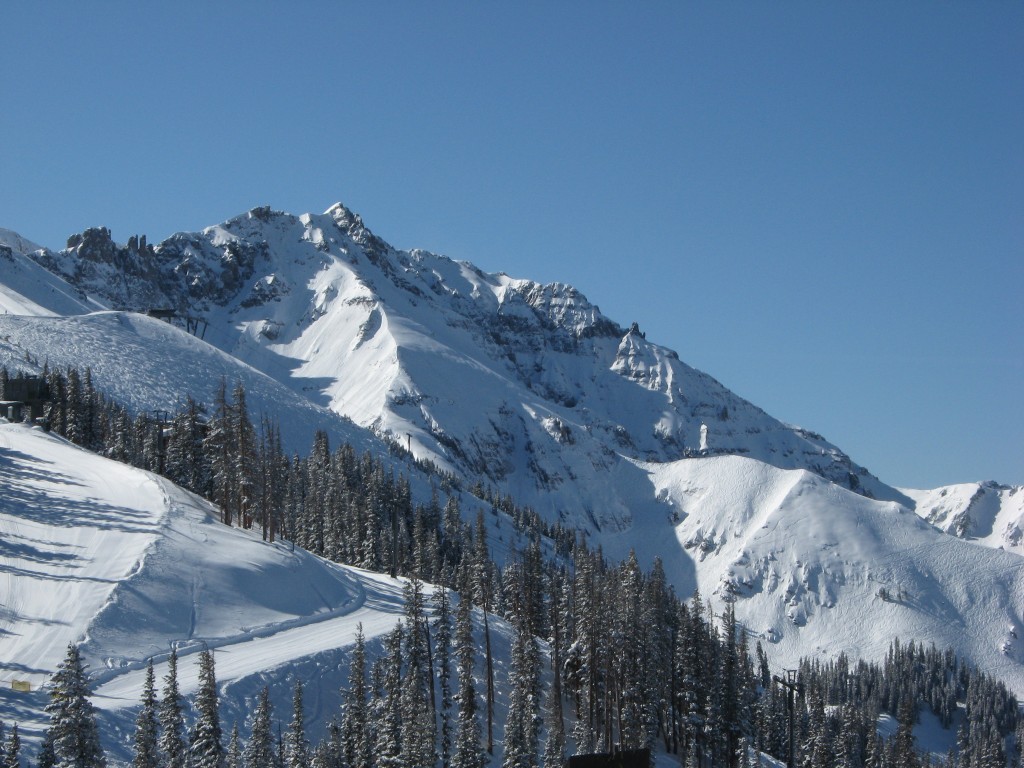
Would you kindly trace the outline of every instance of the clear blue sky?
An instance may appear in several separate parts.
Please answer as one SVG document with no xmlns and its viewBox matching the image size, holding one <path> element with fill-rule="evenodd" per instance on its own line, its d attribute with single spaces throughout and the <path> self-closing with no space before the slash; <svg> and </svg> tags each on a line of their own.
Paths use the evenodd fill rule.
<svg viewBox="0 0 1024 768">
<path fill-rule="evenodd" d="M 54 248 L 86 226 L 107 225 L 120 242 L 139 232 L 156 241 L 176 231 L 203 228 L 262 203 L 296 213 L 323 210 L 340 199 L 396 247 L 422 247 L 521 277 L 574 284 L 620 324 L 630 323 L 778 418 L 821 432 L 889 483 L 923 487 L 980 479 L 1024 483 L 1024 3 L 930 2 L 595 2 L 2 3 L 0 13 L 0 225 Z"/>
</svg>

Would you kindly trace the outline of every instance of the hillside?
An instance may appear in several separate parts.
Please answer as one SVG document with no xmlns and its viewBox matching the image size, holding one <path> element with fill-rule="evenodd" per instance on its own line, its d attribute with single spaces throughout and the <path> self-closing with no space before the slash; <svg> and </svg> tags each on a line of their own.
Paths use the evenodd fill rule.
<svg viewBox="0 0 1024 768">
<path fill-rule="evenodd" d="M 936 529 L 899 504 L 865 499 L 803 470 L 782 470 L 743 457 L 717 457 L 646 466 L 658 495 L 670 505 L 676 524 L 673 544 L 692 556 L 699 589 L 717 596 L 735 595 L 737 617 L 754 636 L 765 642 L 774 661 L 790 668 L 803 655 L 833 656 L 840 649 L 855 657 L 880 658 L 891 638 L 920 639 L 954 650 L 1006 681 L 1018 693 L 1024 692 L 1024 557 L 958 539 Z"/>
<path fill-rule="evenodd" d="M 198 684 L 194 656 L 202 648 L 214 648 L 224 723 L 244 722 L 261 687 L 270 685 L 275 709 L 285 717 L 296 678 L 306 682 L 307 731 L 318 740 L 340 705 L 340 690 L 348 677 L 348 655 L 360 623 L 370 646 L 393 628 L 403 613 L 402 581 L 324 561 L 284 542 L 269 545 L 252 532 L 222 525 L 212 507 L 159 477 L 96 456 L 40 431 L 0 421 L 0 473 L 5 491 L 0 497 L 0 572 L 5 576 L 0 632 L 0 721 L 16 722 L 32 753 L 45 723 L 46 684 L 64 656 L 68 642 L 80 643 L 91 672 L 107 751 L 112 760 L 129 761 L 134 718 L 141 698 L 145 660 L 153 658 L 161 679 L 171 645 L 179 650 L 181 693 L 192 696 Z M 495 618 L 493 625 L 496 656 L 506 665 L 510 628 Z M 10 690 L 14 678 L 32 684 L 30 695 Z"/>
<path fill-rule="evenodd" d="M 178 411 L 190 397 L 210 407 L 222 380 L 230 390 L 239 383 L 245 388 L 250 409 L 257 420 L 264 414 L 279 424 L 287 450 L 307 453 L 317 429 L 327 431 L 333 440 L 351 443 L 360 451 L 386 452 L 386 447 L 372 434 L 255 368 L 164 321 L 132 313 L 107 311 L 84 315 L 58 316 L 0 315 L 0 365 L 37 374 L 45 364 L 60 370 L 73 366 L 90 368 L 96 388 L 139 414 L 156 410 Z"/>
<path fill-rule="evenodd" d="M 79 643 L 89 667 L 105 746 L 113 762 L 127 762 L 144 679 L 144 663 L 151 658 L 162 680 L 170 647 L 178 649 L 180 691 L 189 698 L 198 690 L 196 655 L 202 648 L 215 651 L 222 723 L 240 722 L 245 733 L 260 689 L 268 687 L 278 719 L 288 716 L 294 682 L 305 682 L 306 734 L 318 741 L 339 709 L 357 626 L 362 625 L 372 655 L 403 613 L 402 581 L 325 561 L 285 542 L 265 543 L 253 532 L 221 525 L 216 509 L 159 477 L 87 453 L 36 428 L 0 422 L 0 472 L 6 492 L 0 497 L 0 571 L 7 577 L 0 631 L 0 678 L 31 683 L 31 694 L 0 687 L 0 720 L 16 721 L 31 754 L 46 723 L 47 682 L 69 642 Z M 891 637 L 926 637 L 953 648 L 1020 691 L 1024 686 L 1021 643 L 1006 631 L 1023 610 L 1024 571 L 1018 558 L 946 536 L 896 505 L 864 499 L 803 470 L 784 471 L 742 457 L 716 457 L 643 467 L 678 520 L 651 521 L 642 538 L 653 552 L 656 531 L 675 528 L 675 543 L 694 555 L 697 578 L 707 592 L 734 593 L 741 626 L 768 646 L 774 669 L 796 664 L 798 654 L 832 660 L 839 650 L 868 657 L 881 657 Z M 512 628 L 491 616 L 497 685 L 495 765 L 500 760 L 511 690 Z M 919 737 L 944 752 L 953 736 L 926 717 Z M 484 647 L 477 613 L 477 645 Z M 664 753 L 657 764 L 675 764 Z M 547 670 L 542 690 L 551 691 Z M 894 727 L 883 717 L 878 727 Z"/>
</svg>

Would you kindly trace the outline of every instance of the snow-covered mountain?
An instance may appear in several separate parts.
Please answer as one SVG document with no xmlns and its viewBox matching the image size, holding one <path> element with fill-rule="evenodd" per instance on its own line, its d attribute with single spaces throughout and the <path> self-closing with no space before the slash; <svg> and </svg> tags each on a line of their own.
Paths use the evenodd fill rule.
<svg viewBox="0 0 1024 768">
<path fill-rule="evenodd" d="M 914 502 L 917 513 L 929 522 L 948 533 L 986 545 L 1024 555 L 1024 488 L 1017 486 L 1007 486 L 992 482 L 951 485 L 932 490 L 903 490 Z"/>
<path fill-rule="evenodd" d="M 205 340 L 382 437 L 410 446 L 417 457 L 508 494 L 542 512 L 588 528 L 628 529 L 633 514 L 620 493 L 603 479 L 622 460 L 669 461 L 700 452 L 743 454 L 783 468 L 804 468 L 872 497 L 909 502 L 899 491 L 882 483 L 819 435 L 780 423 L 711 378 L 683 363 L 675 352 L 648 341 L 636 325 L 625 328 L 603 316 L 597 306 L 570 286 L 541 284 L 483 271 L 424 251 L 398 251 L 372 233 L 356 215 L 338 203 L 324 214 L 295 216 L 260 208 L 198 233 L 180 233 L 155 246 L 134 236 L 125 247 L 114 243 L 106 229 L 92 229 L 69 239 L 69 247 L 61 252 L 35 251 L 32 257 L 89 296 L 110 306 L 140 310 L 168 307 L 208 323 Z"/>
<path fill-rule="evenodd" d="M 833 656 L 840 647 L 855 656 L 880 659 L 890 638 L 924 638 L 942 648 L 953 648 L 1021 691 L 1024 680 L 1024 557 L 968 542 L 942 532 L 897 503 L 864 498 L 804 470 L 784 470 L 740 456 L 724 456 L 645 466 L 659 495 L 674 510 L 676 543 L 691 556 L 701 591 L 736 596 L 736 615 L 751 634 L 762 640 L 777 661 L 793 667 L 800 656 Z"/>
<path fill-rule="evenodd" d="M 95 305 L 89 307 L 77 290 L 60 278 L 39 266 L 25 255 L 37 251 L 43 251 L 42 247 L 9 230 L 0 228 L 0 314 L 31 315 L 48 315 L 79 314 L 102 308 Z"/>
<path fill-rule="evenodd" d="M 950 645 L 1024 694 L 1024 563 L 1021 489 L 982 484 L 919 492 L 889 487 L 818 434 L 783 424 L 644 336 L 639 327 L 616 324 L 574 288 L 515 279 L 422 251 L 397 251 L 367 229 L 359 217 L 339 204 L 322 214 L 296 216 L 260 208 L 198 233 L 180 233 L 154 246 L 138 236 L 119 246 L 103 228 L 73 236 L 63 252 L 40 249 L 9 233 L 5 242 L 18 270 L 0 269 L 0 294 L 18 297 L 0 317 L 0 363 L 12 368 L 90 366 L 96 387 L 138 411 L 177 408 L 187 395 L 209 403 L 220 379 L 245 383 L 251 412 L 276 418 L 290 450 L 307 451 L 315 429 L 381 454 L 394 441 L 467 482 L 493 488 L 549 518 L 581 529 L 614 560 L 634 550 L 646 565 L 659 556 L 679 595 L 698 588 L 717 603 L 734 593 L 738 618 L 780 665 L 820 653 L 877 657 L 893 637 Z M 174 309 L 193 331 L 126 310 Z M 93 658 L 135 656 L 113 641 Z M 414 473 L 413 491 L 426 500 L 432 481 Z M 480 504 L 467 497 L 463 513 L 472 516 Z M 78 309 L 64 304 L 61 296 L 74 296 Z M 82 315 L 100 305 L 112 310 Z"/>
</svg>

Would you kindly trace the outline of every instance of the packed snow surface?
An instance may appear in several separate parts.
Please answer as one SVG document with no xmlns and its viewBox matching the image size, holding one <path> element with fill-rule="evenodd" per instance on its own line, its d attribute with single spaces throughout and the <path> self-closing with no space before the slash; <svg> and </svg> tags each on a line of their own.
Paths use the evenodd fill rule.
<svg viewBox="0 0 1024 768">
<path fill-rule="evenodd" d="M 32 753 L 45 726 L 46 685 L 71 643 L 80 644 L 90 671 L 107 751 L 114 760 L 130 760 L 130 742 L 148 660 L 153 659 L 159 681 L 166 673 L 171 646 L 179 653 L 179 685 L 188 697 L 198 689 L 197 651 L 213 649 L 224 723 L 243 722 L 262 686 L 270 686 L 278 717 L 289 718 L 293 682 L 301 679 L 306 686 L 307 728 L 312 738 L 320 738 L 328 721 L 339 712 L 341 688 L 347 684 L 348 656 L 360 625 L 371 649 L 403 617 L 403 581 L 325 561 L 285 542 L 262 542 L 257 532 L 224 526 L 212 506 L 157 476 L 93 455 L 41 430 L 0 421 L 0 682 L 0 721 L 16 722 Z M 506 668 L 512 630 L 501 620 L 492 620 L 498 668 Z M 13 679 L 31 684 L 30 694 L 10 689 Z"/>
</svg>

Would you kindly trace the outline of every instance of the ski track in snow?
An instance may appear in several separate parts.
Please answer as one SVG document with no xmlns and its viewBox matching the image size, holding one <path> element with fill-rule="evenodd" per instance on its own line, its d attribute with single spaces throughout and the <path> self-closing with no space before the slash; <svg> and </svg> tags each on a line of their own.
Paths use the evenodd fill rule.
<svg viewBox="0 0 1024 768">
<path fill-rule="evenodd" d="M 130 574 L 157 533 L 165 507 L 154 497 L 155 481 L 143 473 L 107 461 L 101 466 L 80 459 L 90 454 L 62 441 L 26 430 L 39 450 L 32 456 L 11 448 L 10 430 L 24 428 L 0 425 L 0 483 L 5 491 L 0 499 L 0 569 L 6 573 L 6 589 L 0 621 L 0 679 L 22 679 L 36 687 L 47 681 L 66 652 L 67 644 L 82 641 L 81 630 L 106 604 L 117 585 Z"/>
</svg>

